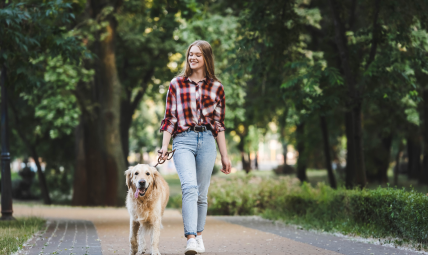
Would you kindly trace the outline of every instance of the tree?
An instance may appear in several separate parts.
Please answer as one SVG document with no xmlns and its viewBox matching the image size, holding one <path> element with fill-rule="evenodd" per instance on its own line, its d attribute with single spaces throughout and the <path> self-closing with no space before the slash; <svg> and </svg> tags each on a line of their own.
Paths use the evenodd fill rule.
<svg viewBox="0 0 428 255">
<path fill-rule="evenodd" d="M 34 112 L 35 103 L 39 98 L 33 94 L 34 89 L 45 89 L 43 79 L 43 72 L 44 66 L 37 61 L 40 57 L 47 55 L 53 57 L 57 56 L 77 62 L 82 54 L 83 48 L 75 38 L 67 36 L 67 31 L 60 27 L 70 22 L 74 16 L 71 12 L 71 4 L 55 1 L 42 3 L 28 1 L 24 2 L 12 2 L 0 8 L 0 39 L 0 46 L 1 50 L 0 59 L 2 67 L 2 74 L 7 76 L 6 84 L 15 100 L 8 100 L 15 118 L 14 127 L 25 145 L 29 155 L 35 160 L 37 167 L 37 172 L 43 199 L 46 204 L 51 203 L 48 187 L 39 160 L 38 148 L 42 139 L 49 136 L 49 129 L 45 126 L 36 123 Z M 21 119 L 25 114 L 26 120 Z M 19 104 L 18 108 L 15 104 Z"/>
</svg>

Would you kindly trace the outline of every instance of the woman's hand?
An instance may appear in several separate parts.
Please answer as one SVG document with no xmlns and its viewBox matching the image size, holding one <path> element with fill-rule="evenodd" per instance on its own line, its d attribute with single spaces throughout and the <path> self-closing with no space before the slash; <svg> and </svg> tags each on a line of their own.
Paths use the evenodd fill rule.
<svg viewBox="0 0 428 255">
<path fill-rule="evenodd" d="M 158 155 L 162 160 L 166 160 L 166 155 L 168 148 L 167 146 L 161 146 L 163 147 L 159 150 L 158 151 Z"/>
<path fill-rule="evenodd" d="M 231 170 L 231 165 L 227 152 L 225 136 L 225 132 L 223 131 L 221 132 L 219 132 L 216 141 L 217 139 L 217 142 L 221 156 L 222 166 L 221 172 L 225 173 L 226 174 L 230 174 Z"/>
<path fill-rule="evenodd" d="M 226 174 L 230 174 L 231 170 L 231 163 L 228 156 L 223 156 L 221 157 L 222 167 L 221 172 L 225 173 Z"/>
<path fill-rule="evenodd" d="M 169 132 L 165 131 L 163 133 L 163 139 L 162 146 L 160 150 L 158 150 L 158 152 L 159 158 L 160 156 L 162 160 L 166 160 L 166 157 L 165 157 L 168 150 L 168 146 L 170 142 L 170 140 L 172 136 Z"/>
</svg>

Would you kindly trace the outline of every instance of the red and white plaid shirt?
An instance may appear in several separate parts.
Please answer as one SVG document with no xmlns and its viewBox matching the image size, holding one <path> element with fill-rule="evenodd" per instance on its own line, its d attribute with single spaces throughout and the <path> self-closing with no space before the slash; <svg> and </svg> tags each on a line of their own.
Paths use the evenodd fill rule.
<svg viewBox="0 0 428 255">
<path fill-rule="evenodd" d="M 186 77 L 176 77 L 171 82 L 168 91 L 166 101 L 166 107 L 165 116 L 161 124 L 160 131 L 167 131 L 174 136 L 178 133 L 182 132 L 193 126 L 210 125 L 214 136 L 217 137 L 218 133 L 225 130 L 224 122 L 225 116 L 225 95 L 223 85 L 219 82 L 212 79 L 206 79 L 197 83 Z"/>
</svg>

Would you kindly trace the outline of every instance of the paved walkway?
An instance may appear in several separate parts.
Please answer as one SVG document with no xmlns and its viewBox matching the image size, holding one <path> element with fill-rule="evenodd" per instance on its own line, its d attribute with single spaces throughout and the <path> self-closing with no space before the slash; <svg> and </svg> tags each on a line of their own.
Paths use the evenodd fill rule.
<svg viewBox="0 0 428 255">
<path fill-rule="evenodd" d="M 81 220 L 71 220 L 51 219 L 47 221 L 45 229 L 34 237 L 28 242 L 20 253 L 21 254 L 33 255 L 46 254 L 81 254 L 102 255 L 101 247 L 98 238 L 97 232 L 94 225 L 91 221 Z"/>
<path fill-rule="evenodd" d="M 347 238 L 337 236 L 327 233 L 322 233 L 297 229 L 293 226 L 286 225 L 282 223 L 263 219 L 257 216 L 216 216 L 215 219 L 221 220 L 262 231 L 271 233 L 303 243 L 309 244 L 316 247 L 332 251 L 338 252 L 345 255 L 372 255 L 377 254 L 394 255 L 414 255 L 421 254 L 416 252 L 397 249 L 389 246 L 366 243 L 351 240 Z"/>
<path fill-rule="evenodd" d="M 105 254 L 129 254 L 129 217 L 125 208 L 103 208 L 43 206 L 34 206 L 14 205 L 14 216 L 37 216 L 49 219 L 49 225 L 44 233 L 35 238 L 29 244 L 34 246 L 27 247 L 24 254 L 87 254 L 92 255 Z M 327 245 L 322 246 L 315 243 L 306 243 L 300 239 L 293 238 L 293 234 L 287 236 L 276 231 L 277 227 L 273 224 L 266 221 L 250 227 L 249 222 L 258 222 L 246 217 L 235 218 L 240 220 L 233 222 L 234 217 L 208 217 L 206 227 L 203 235 L 206 248 L 206 255 L 245 254 L 288 254 L 292 255 L 357 254 L 414 254 L 412 253 L 400 253 L 396 248 L 394 253 L 389 251 L 375 252 L 349 253 L 344 251 L 345 246 L 339 251 L 335 247 Z M 183 228 L 181 214 L 176 210 L 167 210 L 164 215 L 160 243 L 160 252 L 164 255 L 182 255 L 186 241 L 183 235 Z M 288 230 L 288 234 L 297 232 L 294 230 Z M 146 250 L 146 254 L 150 253 L 150 249 Z M 350 245 L 349 249 L 357 247 Z"/>
</svg>

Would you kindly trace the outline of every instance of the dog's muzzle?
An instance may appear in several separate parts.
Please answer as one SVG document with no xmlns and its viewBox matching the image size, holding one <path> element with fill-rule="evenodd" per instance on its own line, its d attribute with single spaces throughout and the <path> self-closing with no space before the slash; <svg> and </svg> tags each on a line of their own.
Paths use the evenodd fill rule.
<svg viewBox="0 0 428 255">
<path fill-rule="evenodd" d="M 134 196 L 136 199 L 140 196 L 144 196 L 145 195 L 147 190 L 149 187 L 149 186 L 146 188 L 137 188 L 135 193 Z"/>
</svg>

